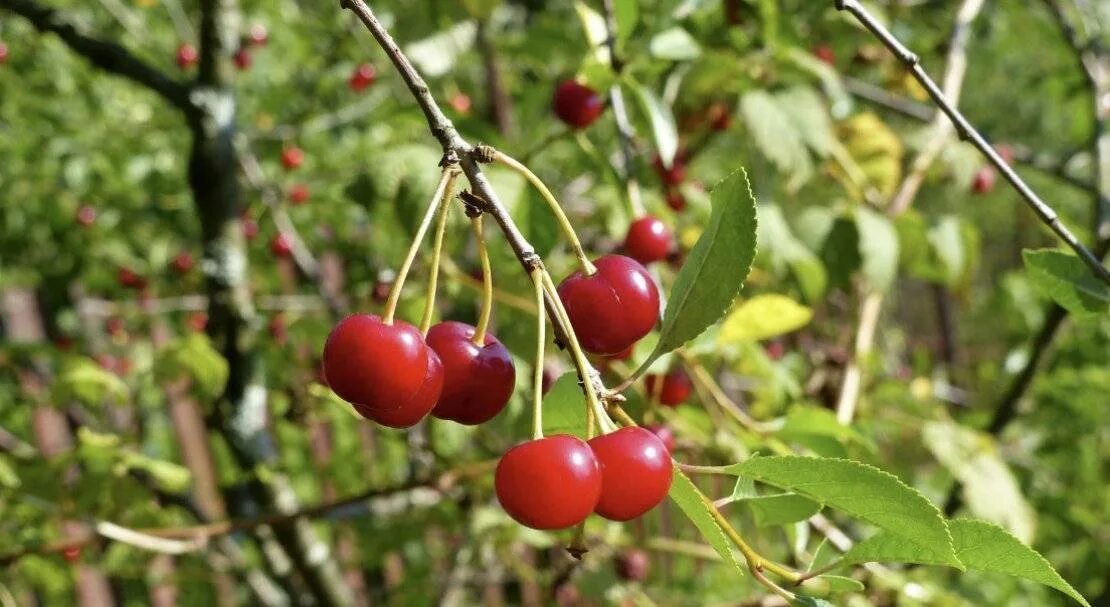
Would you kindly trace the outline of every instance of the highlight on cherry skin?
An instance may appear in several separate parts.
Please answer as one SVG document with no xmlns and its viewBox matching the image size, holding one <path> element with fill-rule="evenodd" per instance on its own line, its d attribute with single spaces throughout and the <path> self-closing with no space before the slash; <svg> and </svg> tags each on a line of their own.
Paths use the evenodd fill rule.
<svg viewBox="0 0 1110 607">
<path fill-rule="evenodd" d="M 427 335 L 427 343 L 438 355 L 444 366 L 444 384 L 439 402 L 432 411 L 433 416 L 467 425 L 478 425 L 493 419 L 505 408 L 512 394 L 515 384 L 515 368 L 509 351 L 489 331 L 485 334 L 482 347 L 474 343 L 475 327 L 458 321 L 445 321 L 432 326 Z"/>
<path fill-rule="evenodd" d="M 624 253 L 643 264 L 648 264 L 666 259 L 674 247 L 674 239 L 671 231 L 662 220 L 651 215 L 645 215 L 633 221 L 630 226 L 624 242 Z"/>
<path fill-rule="evenodd" d="M 648 429 L 633 426 L 620 429 L 614 432 L 593 438 L 588 442 L 600 466 L 602 474 L 602 490 L 595 512 L 604 518 L 616 521 L 626 521 L 634 519 L 648 512 L 665 499 L 672 481 L 673 464 L 667 448 L 659 437 Z"/>
<path fill-rule="evenodd" d="M 553 94 L 552 105 L 552 110 L 560 120 L 572 128 L 579 129 L 589 126 L 599 118 L 604 109 L 604 103 L 598 93 L 591 88 L 574 80 L 570 79 L 560 83 Z"/>
<path fill-rule="evenodd" d="M 594 511 L 602 492 L 602 474 L 598 461 L 589 445 L 577 437 L 566 435 L 555 435 L 522 443 L 507 451 L 499 462 L 495 472 L 495 490 L 498 500 L 509 516 L 522 525 L 539 530 L 556 530 L 570 528 L 582 522 Z"/>
<path fill-rule="evenodd" d="M 565 278 L 558 288 L 558 294 L 567 311 L 572 326 L 584 350 L 593 354 L 608 355 L 619 353 L 630 347 L 650 332 L 658 322 L 660 303 L 659 292 L 650 274 L 640 263 L 629 257 L 614 254 L 601 257 L 593 262 L 597 269 L 595 274 L 587 276 L 580 270 Z"/>
</svg>

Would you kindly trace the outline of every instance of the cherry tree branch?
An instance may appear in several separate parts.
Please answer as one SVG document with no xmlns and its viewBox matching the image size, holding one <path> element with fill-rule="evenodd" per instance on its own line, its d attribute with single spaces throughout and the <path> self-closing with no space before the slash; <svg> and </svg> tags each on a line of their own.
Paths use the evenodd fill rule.
<svg viewBox="0 0 1110 607">
<path fill-rule="evenodd" d="M 76 53 L 101 69 L 132 81 L 158 94 L 175 107 L 188 113 L 193 109 L 189 98 L 191 86 L 172 77 L 142 60 L 118 43 L 96 38 L 83 32 L 76 23 L 65 18 L 58 9 L 42 5 L 32 0 L 0 0 L 0 7 L 26 18 L 39 32 L 55 34 Z"/>
<path fill-rule="evenodd" d="M 987 140 L 981 135 L 949 100 L 945 93 L 920 65 L 918 56 L 907 48 L 872 15 L 858 0 L 835 0 L 835 7 L 852 15 L 902 61 L 913 76 L 925 89 L 934 102 L 951 121 L 957 133 L 962 139 L 971 141 L 1018 192 L 1039 218 L 1085 262 L 1097 278 L 1110 284 L 1110 272 L 1094 254 L 1078 240 L 1075 236 L 1061 221 L 1055 211 L 1040 198 L 1008 164 Z"/>
</svg>

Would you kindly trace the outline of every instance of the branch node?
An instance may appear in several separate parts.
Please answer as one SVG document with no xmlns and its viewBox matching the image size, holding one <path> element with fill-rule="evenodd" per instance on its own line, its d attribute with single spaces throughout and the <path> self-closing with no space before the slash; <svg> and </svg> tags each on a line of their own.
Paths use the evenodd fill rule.
<svg viewBox="0 0 1110 607">
<path fill-rule="evenodd" d="M 457 167 L 459 164 L 459 159 L 457 151 L 452 147 L 445 152 L 438 165 L 440 168 Z"/>
<path fill-rule="evenodd" d="M 492 163 L 496 160 L 497 150 L 491 146 L 480 143 L 474 147 L 471 153 L 472 157 L 479 163 L 487 164 Z"/>
<path fill-rule="evenodd" d="M 521 262 L 529 273 L 536 271 L 537 270 L 542 271 L 546 268 L 541 257 L 533 251 L 525 253 L 521 258 Z"/>
<path fill-rule="evenodd" d="M 478 218 L 485 210 L 489 208 L 489 203 L 483 198 L 470 192 L 465 190 L 459 193 L 459 197 L 463 202 L 466 215 L 470 218 Z"/>
</svg>

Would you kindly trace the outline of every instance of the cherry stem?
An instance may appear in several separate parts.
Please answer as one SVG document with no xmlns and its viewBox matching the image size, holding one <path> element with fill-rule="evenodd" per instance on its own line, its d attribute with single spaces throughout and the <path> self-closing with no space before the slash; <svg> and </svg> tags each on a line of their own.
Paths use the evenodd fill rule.
<svg viewBox="0 0 1110 607">
<path fill-rule="evenodd" d="M 594 371 L 579 343 L 565 308 L 549 273 L 544 269 L 543 274 L 544 287 L 554 303 L 555 311 L 564 325 L 569 328 L 567 332 L 568 344 L 579 378 L 582 383 L 587 401 L 587 418 L 592 412 L 596 417 L 602 433 L 609 433 L 616 430 L 617 426 L 608 416 L 600 400 L 593 382 Z M 591 438 L 592 424 L 588 424 L 587 431 L 587 438 Z"/>
<path fill-rule="evenodd" d="M 443 197 L 451 190 L 454 181 L 460 172 L 456 164 L 443 168 L 439 183 L 411 244 L 408 252 L 389 294 L 383 316 L 383 324 L 392 325 L 397 306 L 405 280 L 417 253 Z"/>
<path fill-rule="evenodd" d="M 487 246 L 483 233 L 482 214 L 471 218 L 471 222 L 476 239 L 483 277 L 482 304 L 478 322 L 472 342 L 479 347 L 483 347 L 491 315 L 493 302 L 493 290 L 492 271 Z"/>
<path fill-rule="evenodd" d="M 534 287 L 537 306 L 537 346 L 533 376 L 534 384 L 533 419 L 533 439 L 543 438 L 542 410 L 544 363 L 546 340 L 546 322 L 544 304 L 544 283 L 541 268 L 535 268 L 530 273 Z"/>
<path fill-rule="evenodd" d="M 449 211 L 449 196 L 446 191 L 439 204 L 439 215 L 436 230 L 428 280 L 428 291 L 420 327 L 421 333 L 426 337 L 430 327 L 434 313 L 443 243 Z"/>
<path fill-rule="evenodd" d="M 537 189 L 548 204 L 556 218 L 576 257 L 583 272 L 587 276 L 591 276 L 596 273 L 597 269 L 587 256 L 582 246 L 577 234 L 562 207 L 548 187 L 544 184 L 542 180 L 523 164 L 500 151 L 494 151 L 495 160 L 523 176 Z"/>
</svg>

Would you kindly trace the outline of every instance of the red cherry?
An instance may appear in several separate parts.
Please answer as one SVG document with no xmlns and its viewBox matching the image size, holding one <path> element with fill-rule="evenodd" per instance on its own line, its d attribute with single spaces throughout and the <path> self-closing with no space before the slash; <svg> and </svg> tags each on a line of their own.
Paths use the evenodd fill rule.
<svg viewBox="0 0 1110 607">
<path fill-rule="evenodd" d="M 240 219 L 244 236 L 248 241 L 254 239 L 257 235 L 259 231 L 259 226 L 255 220 L 248 218 Z"/>
<path fill-rule="evenodd" d="M 637 261 L 621 255 L 607 255 L 595 261 L 598 273 L 587 277 L 580 270 L 564 279 L 558 288 L 559 296 L 567 310 L 571 323 L 582 346 L 586 351 L 596 354 L 614 354 L 624 350 L 649 333 L 657 323 L 660 303 L 658 290 L 646 269 Z"/>
<path fill-rule="evenodd" d="M 255 46 L 262 46 L 266 44 L 268 40 L 268 32 L 266 27 L 261 24 L 255 24 L 250 27 L 247 38 L 250 43 Z"/>
<path fill-rule="evenodd" d="M 245 48 L 240 48 L 235 54 L 233 58 L 234 63 L 240 71 L 249 69 L 252 64 L 252 58 L 250 52 Z"/>
<path fill-rule="evenodd" d="M 76 216 L 76 220 L 79 225 L 83 227 L 88 227 L 95 223 L 97 216 L 97 212 L 95 208 L 87 205 L 83 205 L 78 210 Z"/>
<path fill-rule="evenodd" d="M 565 80 L 559 84 L 554 93 L 552 103 L 552 108 L 557 117 L 572 128 L 584 128 L 595 122 L 604 110 L 604 103 L 598 94 L 591 88 L 572 80 Z"/>
<path fill-rule="evenodd" d="M 192 44 L 184 43 L 178 47 L 176 54 L 176 62 L 180 69 L 188 69 L 194 66 L 197 62 L 199 56 L 198 51 Z"/>
<path fill-rule="evenodd" d="M 4 43 L 0 41 L 0 64 L 6 63 L 9 53 L 8 46 Z"/>
<path fill-rule="evenodd" d="M 835 53 L 830 45 L 820 45 L 814 48 L 813 53 L 819 60 L 831 66 L 835 66 L 836 60 Z"/>
<path fill-rule="evenodd" d="M 190 253 L 186 251 L 182 251 L 177 254 L 172 261 L 173 269 L 180 274 L 186 274 L 191 271 L 195 264 L 194 259 Z"/>
<path fill-rule="evenodd" d="M 268 323 L 268 331 L 272 339 L 273 339 L 279 344 L 284 344 L 287 340 L 287 326 L 285 322 L 284 317 L 280 312 L 271 317 Z"/>
<path fill-rule="evenodd" d="M 65 561 L 71 564 L 78 562 L 82 552 L 80 546 L 68 546 L 62 549 L 62 555 Z"/>
<path fill-rule="evenodd" d="M 628 360 L 632 356 L 634 348 L 633 346 L 629 346 L 623 350 L 614 354 L 606 355 L 605 358 L 611 361 L 623 361 Z"/>
<path fill-rule="evenodd" d="M 707 113 L 709 120 L 710 128 L 716 131 L 726 131 L 731 126 L 732 118 L 731 111 L 728 105 L 723 102 L 714 102 L 708 108 Z"/>
<path fill-rule="evenodd" d="M 677 212 L 683 211 L 687 206 L 686 198 L 680 190 L 671 188 L 667 190 L 665 200 L 668 207 Z"/>
<path fill-rule="evenodd" d="M 117 277 L 119 284 L 124 287 L 139 290 L 144 289 L 147 285 L 147 280 L 142 276 L 130 269 L 125 267 L 118 270 Z"/>
<path fill-rule="evenodd" d="M 310 191 L 308 186 L 302 182 L 294 185 L 290 188 L 289 195 L 290 201 L 295 205 L 302 205 L 306 203 L 310 196 Z"/>
<path fill-rule="evenodd" d="M 541 394 L 546 395 L 551 390 L 558 378 L 554 371 L 550 368 L 546 367 L 543 370 L 541 381 Z"/>
<path fill-rule="evenodd" d="M 647 425 L 646 428 L 659 438 L 667 449 L 668 453 L 673 452 L 676 443 L 673 431 L 667 426 L 661 424 Z"/>
<path fill-rule="evenodd" d="M 785 353 L 785 347 L 782 341 L 776 340 L 767 343 L 764 347 L 766 353 L 769 358 L 776 361 L 781 359 Z"/>
<path fill-rule="evenodd" d="M 357 66 L 355 70 L 352 74 L 349 80 L 349 86 L 352 91 L 359 92 L 367 88 L 375 82 L 376 78 L 376 70 L 372 64 L 364 63 Z"/>
<path fill-rule="evenodd" d="M 649 263 L 666 259 L 674 244 L 672 233 L 660 219 L 650 215 L 645 215 L 632 223 L 626 236 L 624 250 L 629 256 L 645 265 Z"/>
<path fill-rule="evenodd" d="M 999 144 L 995 146 L 996 150 L 1006 164 L 1012 164 L 1014 157 L 1014 151 L 1012 146 L 1008 144 Z"/>
<path fill-rule="evenodd" d="M 117 368 L 118 364 L 118 360 L 113 356 L 109 354 L 99 354 L 95 356 L 95 360 L 100 367 L 105 370 L 114 372 Z"/>
<path fill-rule="evenodd" d="M 983 166 L 976 174 L 973 180 L 972 187 L 972 192 L 976 194 L 986 194 L 993 190 L 996 178 L 996 173 L 994 168 L 990 166 Z"/>
<path fill-rule="evenodd" d="M 602 492 L 594 512 L 605 518 L 617 521 L 626 521 L 639 517 L 659 504 L 666 496 L 672 481 L 672 461 L 664 443 L 649 430 L 639 427 L 626 427 L 609 434 L 599 436 L 589 441 L 589 445 L 597 459 L 602 472 Z"/>
<path fill-rule="evenodd" d="M 372 298 L 376 303 L 383 304 L 387 301 L 392 288 L 392 283 L 384 280 L 379 280 L 374 284 L 372 292 Z"/>
<path fill-rule="evenodd" d="M 468 95 L 461 93 L 456 93 L 449 98 L 449 103 L 456 112 L 464 116 L 469 115 L 472 107 L 472 100 Z"/>
<path fill-rule="evenodd" d="M 388 326 L 376 315 L 357 314 L 348 317 L 338 323 L 329 336 L 323 351 L 323 364 L 329 385 L 338 396 L 355 406 L 360 413 L 372 419 L 380 413 L 394 411 L 425 403 L 417 397 L 428 381 L 435 379 L 438 358 L 426 345 L 420 332 L 410 324 L 398 320 Z M 434 394 L 429 410 L 439 396 L 438 390 L 433 390 Z"/>
<path fill-rule="evenodd" d="M 382 425 L 399 429 L 411 427 L 426 417 L 433 409 L 437 403 L 444 385 L 444 367 L 437 354 L 427 347 L 426 354 L 428 370 L 419 390 L 405 406 L 393 410 L 364 412 L 360 406 L 356 405 L 356 409 L 365 416 Z"/>
<path fill-rule="evenodd" d="M 683 153 L 679 152 L 674 158 L 670 168 L 666 168 L 663 164 L 662 159 L 657 153 L 653 161 L 653 165 L 662 182 L 667 186 L 675 186 L 679 185 L 685 180 L 686 174 L 685 158 Z"/>
<path fill-rule="evenodd" d="M 617 556 L 615 563 L 615 567 L 618 577 L 626 581 L 640 581 L 646 578 L 650 565 L 650 559 L 645 551 L 638 549 L 626 549 Z"/>
<path fill-rule="evenodd" d="M 204 332 L 208 323 L 208 316 L 203 312 L 192 312 L 187 318 L 187 323 L 190 329 L 196 332 Z"/>
<path fill-rule="evenodd" d="M 655 395 L 657 388 L 659 391 L 659 400 L 661 404 L 672 407 L 684 403 L 689 397 L 693 387 L 692 382 L 688 375 L 682 370 L 675 370 L 668 373 L 663 379 L 661 388 L 656 387 L 659 375 L 648 375 L 645 379 L 648 395 Z"/>
<path fill-rule="evenodd" d="M 271 243 L 271 250 L 274 255 L 280 258 L 287 258 L 291 256 L 293 249 L 293 239 L 288 233 L 278 233 L 273 239 Z"/>
<path fill-rule="evenodd" d="M 553 530 L 569 528 L 583 521 L 593 512 L 602 491 L 602 477 L 598 462 L 589 445 L 577 437 L 566 435 L 557 435 L 521 443 L 506 452 L 498 464 L 495 474 L 495 488 L 498 499 L 505 511 L 517 522 L 531 528 L 543 530 Z"/>
<path fill-rule="evenodd" d="M 507 349 L 491 334 L 487 332 L 482 347 L 477 346 L 473 341 L 476 328 L 462 322 L 444 321 L 432 327 L 426 337 L 427 345 L 437 353 L 444 366 L 444 380 L 442 394 L 432 413 L 436 417 L 468 425 L 477 425 L 490 420 L 503 410 L 512 394 L 515 383 L 515 371 L 512 359 Z"/>
<path fill-rule="evenodd" d="M 295 170 L 303 164 L 305 157 L 305 153 L 301 148 L 294 146 L 283 149 L 281 157 L 281 161 L 284 167 L 288 170 Z"/>
</svg>

